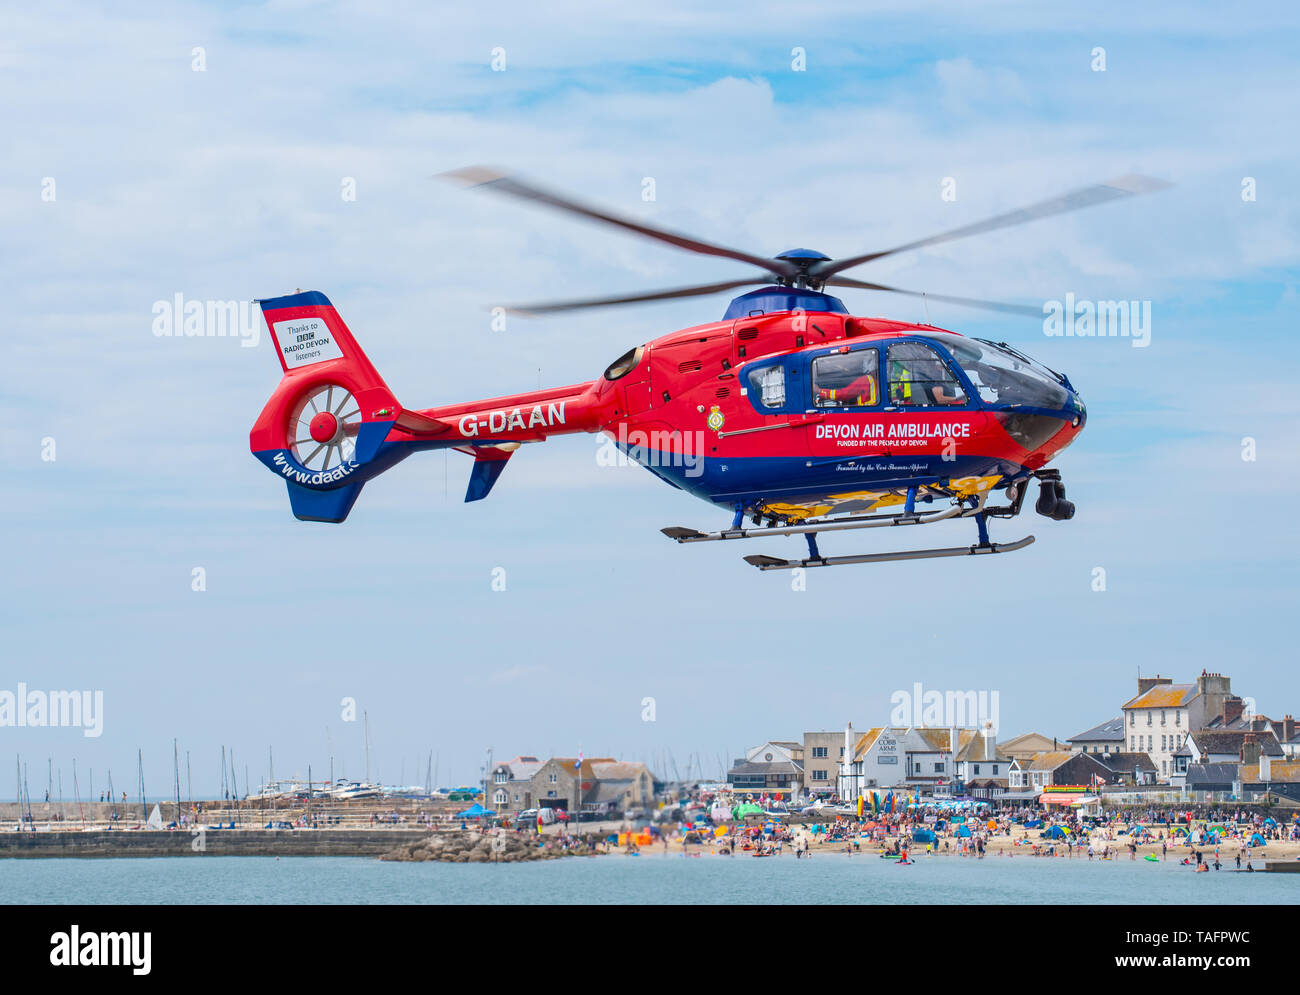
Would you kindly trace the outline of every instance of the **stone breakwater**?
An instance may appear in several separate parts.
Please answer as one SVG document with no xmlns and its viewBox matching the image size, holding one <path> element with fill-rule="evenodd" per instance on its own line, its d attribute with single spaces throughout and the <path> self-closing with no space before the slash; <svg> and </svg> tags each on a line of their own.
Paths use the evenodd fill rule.
<svg viewBox="0 0 1300 995">
<path fill-rule="evenodd" d="M 428 831 L 396 828 L 363 830 L 286 830 L 240 829 L 209 830 L 204 832 L 149 830 L 0 832 L 0 858 L 96 857 L 233 856 L 339 856 L 378 857 L 390 851 L 396 845 L 421 841 Z"/>
<path fill-rule="evenodd" d="M 467 863 L 513 862 L 556 859 L 574 856 L 593 856 L 604 851 L 577 841 L 566 848 L 544 836 L 541 846 L 537 837 L 506 834 L 498 835 L 482 835 L 476 832 L 432 833 L 417 842 L 402 844 L 381 855 L 380 860 L 410 862 L 433 861 Z"/>
</svg>

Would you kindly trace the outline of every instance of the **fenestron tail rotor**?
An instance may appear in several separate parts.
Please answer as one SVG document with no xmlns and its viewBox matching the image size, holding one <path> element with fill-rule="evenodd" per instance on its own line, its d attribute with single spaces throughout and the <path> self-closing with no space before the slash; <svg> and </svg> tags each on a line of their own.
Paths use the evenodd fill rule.
<svg viewBox="0 0 1300 995">
<path fill-rule="evenodd" d="M 1146 176 L 1131 174 L 1088 186 L 1009 212 L 887 249 L 835 260 L 813 250 L 796 249 L 770 257 L 722 246 L 595 208 L 490 167 L 474 166 L 439 174 L 441 178 L 542 205 L 603 224 L 610 225 L 693 253 L 730 258 L 758 266 L 763 272 L 731 281 L 626 294 L 511 306 L 506 309 L 527 316 L 713 294 L 743 286 L 769 283 L 819 291 L 827 285 L 927 297 L 936 301 L 1006 313 L 1042 316 L 1041 307 L 914 291 L 836 276 L 842 271 L 889 255 L 1015 226 L 1128 197 L 1159 191 L 1172 186 L 1168 182 Z"/>
<path fill-rule="evenodd" d="M 362 421 L 361 408 L 349 390 L 338 384 L 327 383 L 315 386 L 305 393 L 291 411 L 288 428 L 288 446 L 299 463 L 308 470 L 321 472 L 336 468 L 354 459 L 357 433 Z"/>
</svg>

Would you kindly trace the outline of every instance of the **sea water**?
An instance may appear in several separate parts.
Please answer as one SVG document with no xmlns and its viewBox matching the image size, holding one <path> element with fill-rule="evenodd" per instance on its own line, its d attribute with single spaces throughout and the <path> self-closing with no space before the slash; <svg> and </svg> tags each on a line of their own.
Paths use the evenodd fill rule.
<svg viewBox="0 0 1300 995">
<path fill-rule="evenodd" d="M 255 904 L 516 903 L 666 904 L 895 903 L 944 903 L 1293 904 L 1300 901 L 1300 874 L 1236 873 L 1231 859 L 1220 870 L 1197 874 L 1173 858 L 1162 862 L 1071 858 L 918 856 L 915 865 L 903 865 L 871 855 L 819 854 L 799 860 L 791 854 L 756 860 L 748 855 L 684 857 L 679 853 L 648 852 L 636 857 L 617 855 L 512 864 L 395 863 L 357 857 L 223 857 L 0 859 L 0 895 L 6 903 L 151 904 L 251 903 Z"/>
</svg>

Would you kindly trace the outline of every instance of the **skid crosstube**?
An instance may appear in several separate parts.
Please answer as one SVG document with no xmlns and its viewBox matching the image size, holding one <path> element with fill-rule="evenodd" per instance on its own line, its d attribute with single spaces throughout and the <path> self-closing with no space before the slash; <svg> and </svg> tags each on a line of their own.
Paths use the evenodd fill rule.
<svg viewBox="0 0 1300 995">
<path fill-rule="evenodd" d="M 994 543 L 955 547 L 826 557 L 811 557 L 798 560 L 787 560 L 761 554 L 752 554 L 744 557 L 745 561 L 762 570 L 789 569 L 909 560 L 1012 552 L 1026 547 L 1035 541 L 1035 537 L 1031 535 L 1011 543 Z"/>
</svg>

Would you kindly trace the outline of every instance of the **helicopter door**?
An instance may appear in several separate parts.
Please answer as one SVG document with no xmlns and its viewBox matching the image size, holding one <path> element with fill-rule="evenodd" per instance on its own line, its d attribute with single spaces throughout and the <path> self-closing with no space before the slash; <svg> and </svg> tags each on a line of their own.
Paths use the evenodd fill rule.
<svg viewBox="0 0 1300 995">
<path fill-rule="evenodd" d="M 964 473 L 969 465 L 966 461 L 987 420 L 987 416 L 975 406 L 961 380 L 941 354 L 926 342 L 905 339 L 888 344 L 883 359 L 883 416 L 887 421 L 887 451 L 894 457 L 906 457 L 909 465 L 926 467 L 929 474 L 942 477 L 954 472 Z"/>
<path fill-rule="evenodd" d="M 842 456 L 847 460 L 883 454 L 888 430 L 885 417 L 882 412 L 884 387 L 881 377 L 880 350 L 873 346 L 842 346 L 834 351 L 811 357 L 808 367 L 809 409 L 823 416 L 809 427 L 809 444 L 812 455 L 826 458 Z"/>
</svg>

